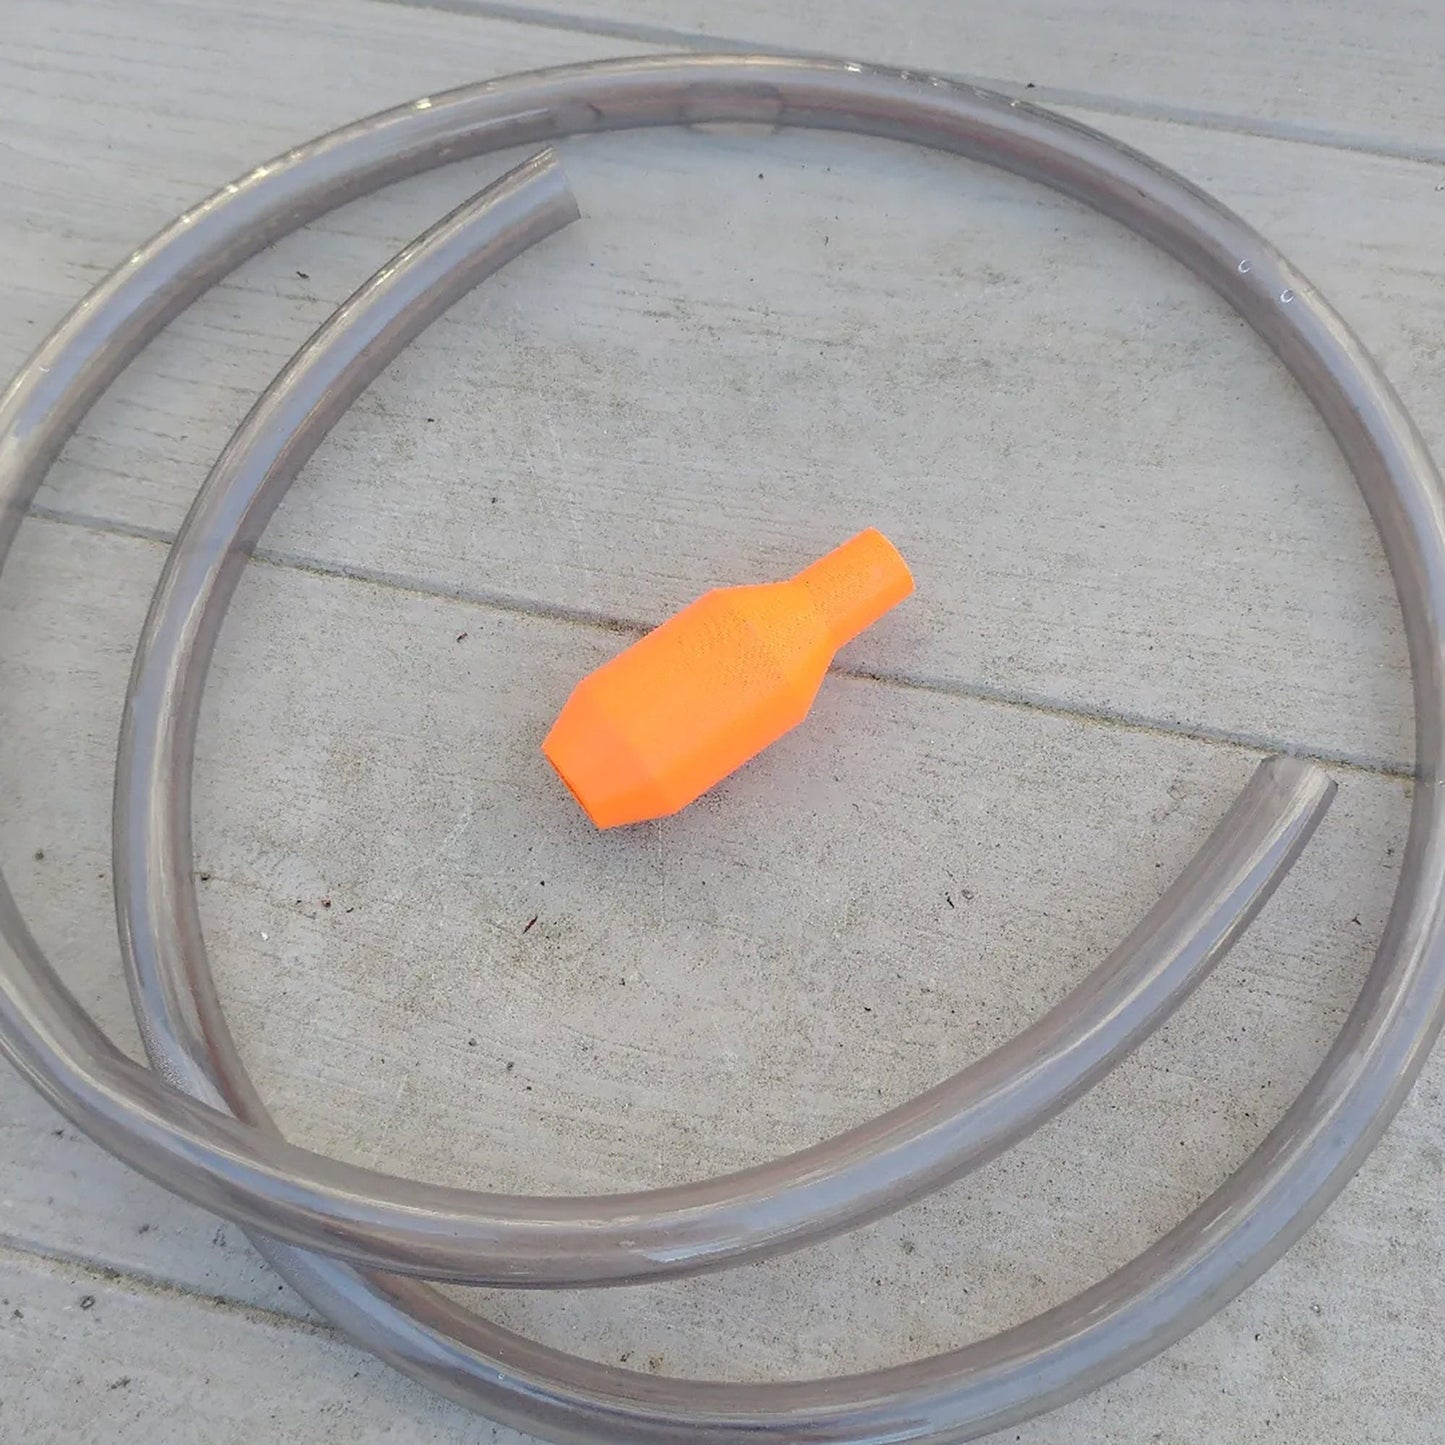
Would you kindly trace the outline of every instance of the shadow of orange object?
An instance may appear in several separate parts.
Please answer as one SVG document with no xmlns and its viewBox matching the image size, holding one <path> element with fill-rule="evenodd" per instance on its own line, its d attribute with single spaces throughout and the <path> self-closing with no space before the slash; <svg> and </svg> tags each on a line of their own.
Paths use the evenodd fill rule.
<svg viewBox="0 0 1445 1445">
<path fill-rule="evenodd" d="M 578 683 L 541 747 L 546 757 L 599 829 L 630 824 L 678 812 L 804 719 L 837 650 L 911 593 L 914 581 L 900 553 L 881 533 L 870 527 L 785 582 L 711 590 Z"/>
</svg>

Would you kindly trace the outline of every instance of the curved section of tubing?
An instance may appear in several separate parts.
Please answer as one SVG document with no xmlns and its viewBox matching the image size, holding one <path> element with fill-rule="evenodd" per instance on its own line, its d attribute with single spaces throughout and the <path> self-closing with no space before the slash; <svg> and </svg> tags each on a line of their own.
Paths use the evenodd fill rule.
<svg viewBox="0 0 1445 1445">
<path fill-rule="evenodd" d="M 171 1082 L 196 1077 L 210 1050 L 234 1058 L 235 1048 L 209 975 L 191 869 L 191 771 L 199 685 L 188 707 L 171 705 L 178 695 L 172 672 L 157 664 L 160 656 L 183 659 L 204 679 L 217 635 L 245 563 L 287 489 L 330 429 L 395 356 L 456 301 L 525 250 L 578 219 L 580 213 L 553 151 L 545 150 L 511 170 L 413 240 L 348 298 L 303 345 L 255 403 L 219 457 L 193 503 L 170 550 L 138 642 L 122 716 L 114 806 L 115 901 L 132 1001 L 152 1063 Z M 172 1058 L 176 1034 L 153 1038 L 148 1019 L 187 1018 L 187 1059 Z M 181 956 L 188 951 L 199 960 L 209 986 L 187 990 Z M 185 758 L 184 771 L 162 774 L 162 758 Z M 253 1092 L 245 1100 L 252 1110 L 261 1106 Z"/>
<path fill-rule="evenodd" d="M 1264 238 L 1182 179 L 1092 130 L 973 88 L 840 63 L 692 55 L 610 62 L 512 78 L 452 92 L 357 123 L 262 166 L 184 216 L 98 287 L 37 351 L 0 403 L 0 558 L 48 464 L 90 405 L 147 340 L 192 299 L 249 254 L 313 216 L 388 181 L 463 155 L 589 130 L 710 120 L 810 125 L 904 139 L 1002 165 L 1104 210 L 1181 260 L 1231 302 L 1283 359 L 1336 435 L 1375 517 L 1396 582 L 1411 652 L 1416 703 L 1418 784 L 1396 901 L 1362 994 L 1321 1068 L 1255 1154 L 1215 1194 L 1139 1258 L 1064 1305 L 989 1340 L 888 1371 L 825 1381 L 743 1386 L 657 1379 L 577 1360 L 480 1322 L 409 1281 L 382 1282 L 277 1245 L 271 1252 L 352 1335 L 406 1370 L 501 1419 L 568 1441 L 946 1441 L 967 1439 L 1028 1417 L 1110 1378 L 1176 1340 L 1255 1278 L 1316 1218 L 1362 1161 L 1413 1082 L 1445 1016 L 1445 820 L 1441 806 L 1445 580 L 1445 500 L 1430 456 L 1392 390 L 1344 322 Z M 62 990 L 1 885 L 0 922 L 17 955 L 0 979 L 0 1034 L 10 1055 L 48 1098 L 69 1101 L 92 1133 L 139 1088 L 119 1055 Z M 198 1127 L 245 1130 L 196 1104 Z M 119 1093 L 87 1090 L 85 1078 L 117 1081 Z"/>
</svg>

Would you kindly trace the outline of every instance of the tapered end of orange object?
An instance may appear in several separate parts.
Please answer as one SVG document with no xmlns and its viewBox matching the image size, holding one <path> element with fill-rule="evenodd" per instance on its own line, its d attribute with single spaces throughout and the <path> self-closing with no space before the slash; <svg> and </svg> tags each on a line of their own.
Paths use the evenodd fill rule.
<svg viewBox="0 0 1445 1445">
<path fill-rule="evenodd" d="M 722 589 L 706 594 L 579 682 L 543 744 L 543 752 L 596 826 L 604 829 L 660 817 L 679 811 L 804 719 L 835 652 L 913 590 L 911 574 L 896 549 L 877 531 L 869 528 L 788 581 Z"/>
<path fill-rule="evenodd" d="M 914 591 L 912 574 L 897 548 L 876 528 L 867 528 L 795 576 L 825 620 L 835 648 L 845 645 Z"/>
<path fill-rule="evenodd" d="M 588 686 L 595 673 L 577 687 L 542 744 L 541 750 L 593 823 L 601 830 L 633 823 L 675 812 L 686 800 L 670 802 L 652 769 L 648 767 L 623 729 L 612 724 L 603 705 Z"/>
</svg>

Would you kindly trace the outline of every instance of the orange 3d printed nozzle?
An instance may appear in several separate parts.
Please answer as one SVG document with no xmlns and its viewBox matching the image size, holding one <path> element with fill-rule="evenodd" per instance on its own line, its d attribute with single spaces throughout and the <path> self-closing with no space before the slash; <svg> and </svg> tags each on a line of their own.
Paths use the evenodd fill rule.
<svg viewBox="0 0 1445 1445">
<path fill-rule="evenodd" d="M 913 579 L 900 554 L 881 533 L 870 527 L 785 582 L 711 590 L 578 683 L 543 744 L 543 752 L 598 828 L 607 828 L 660 817 L 682 809 L 805 718 L 835 652 L 913 591 Z"/>
</svg>

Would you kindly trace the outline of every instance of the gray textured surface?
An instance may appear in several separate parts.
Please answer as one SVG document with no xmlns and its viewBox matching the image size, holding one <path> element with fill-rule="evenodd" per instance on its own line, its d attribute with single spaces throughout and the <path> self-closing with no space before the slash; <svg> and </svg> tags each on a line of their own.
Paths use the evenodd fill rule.
<svg viewBox="0 0 1445 1445">
<path fill-rule="evenodd" d="M 563 154 L 587 218 L 453 311 L 363 398 L 285 503 L 223 639 L 201 740 L 197 833 L 213 956 L 241 1046 L 294 1137 L 352 1158 L 457 1182 L 546 1190 L 622 1188 L 734 1166 L 813 1139 L 920 1088 L 1005 1037 L 1079 978 L 1148 906 L 1271 744 L 1334 759 L 1340 800 L 1304 861 L 1231 959 L 1163 1033 L 1064 1119 L 967 1183 L 843 1241 L 713 1279 L 603 1293 L 489 1298 L 503 1317 L 566 1346 L 662 1371 L 764 1375 L 856 1368 L 943 1347 L 1020 1318 L 1098 1276 L 1179 1216 L 1249 1151 L 1318 1059 L 1377 941 L 1405 822 L 1410 719 L 1400 633 L 1365 512 L 1317 423 L 1246 330 L 1167 262 L 1071 205 L 958 162 L 821 136 L 656 134 L 574 143 Z M 311 5 L 18 0 L 0 48 L 0 365 L 7 369 L 127 247 L 239 168 L 356 113 L 488 73 L 642 48 L 658 25 L 803 45 L 769 8 L 591 2 L 575 22 L 342 0 Z M 170 529 L 249 399 L 332 304 L 499 161 L 427 177 L 343 212 L 254 261 L 153 346 L 66 450 L 0 590 L 3 854 L 42 940 L 103 1020 L 133 1042 L 108 903 L 107 821 L 114 733 L 130 648 Z M 125 1172 L 0 1074 L 0 1441 L 508 1440 L 375 1366 L 309 1323 L 236 1235 Z M 910 6 L 896 36 L 946 67 L 1091 94 L 1083 117 L 1162 157 L 1231 202 L 1299 260 L 1372 344 L 1439 449 L 1442 168 L 1427 162 L 1438 126 L 1394 70 L 1430 42 L 1427 16 L 1383 15 L 1367 43 L 1291 29 L 1292 6 L 1253 6 L 1249 27 L 1214 34 L 1188 73 L 1129 59 L 1080 7 L 1011 6 L 964 55 L 948 7 Z M 1438 1062 L 1373 1160 L 1321 1226 L 1235 1307 L 1129 1380 L 1013 1435 L 1026 1442 L 1436 1441 L 1445 1216 Z M 613 623 L 651 621 L 713 582 L 781 575 L 868 521 L 889 529 L 915 567 L 920 593 L 845 657 L 858 676 L 832 680 L 809 724 L 679 820 L 596 838 L 535 751 L 571 681 L 620 644 Z M 904 60 L 851 4 L 829 11 L 830 48 Z M 1157 3 L 1154 45 L 1189 38 L 1192 10 Z"/>
</svg>

